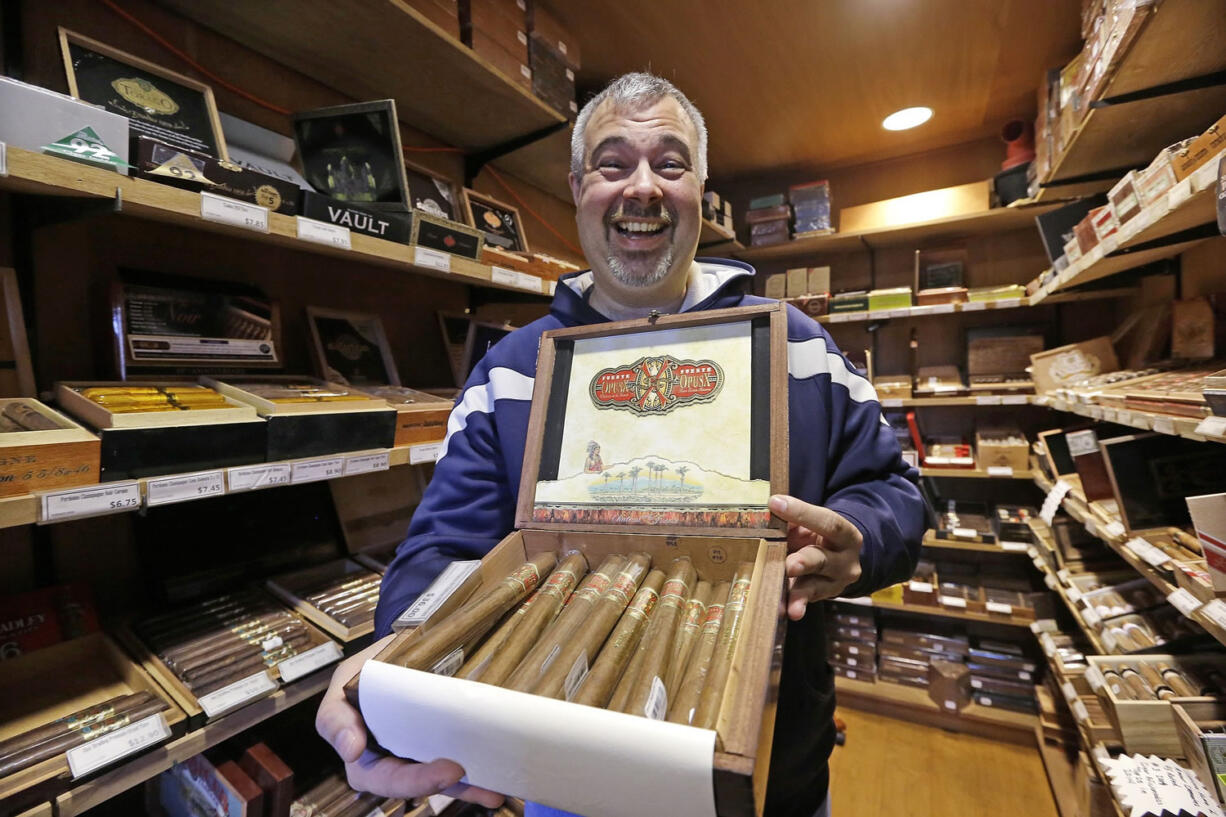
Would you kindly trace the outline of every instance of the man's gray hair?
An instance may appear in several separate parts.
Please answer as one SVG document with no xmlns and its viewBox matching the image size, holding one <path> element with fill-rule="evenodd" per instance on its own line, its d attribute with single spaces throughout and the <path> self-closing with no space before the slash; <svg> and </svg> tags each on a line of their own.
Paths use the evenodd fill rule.
<svg viewBox="0 0 1226 817">
<path fill-rule="evenodd" d="M 703 116 L 688 98 L 671 83 L 663 78 L 647 73 L 629 73 L 619 76 L 583 107 L 576 120 L 571 142 L 571 170 L 578 178 L 584 174 L 585 131 L 592 114 L 599 105 L 608 99 L 615 107 L 635 111 L 650 106 L 667 95 L 677 101 L 691 121 L 697 134 L 696 154 L 693 158 L 695 170 L 701 183 L 705 183 L 707 176 L 707 156 L 708 134 Z"/>
</svg>

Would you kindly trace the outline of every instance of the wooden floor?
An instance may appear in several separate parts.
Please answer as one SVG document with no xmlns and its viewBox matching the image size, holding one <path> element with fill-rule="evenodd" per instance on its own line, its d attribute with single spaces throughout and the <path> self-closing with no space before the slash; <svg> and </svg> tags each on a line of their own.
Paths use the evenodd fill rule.
<svg viewBox="0 0 1226 817">
<path fill-rule="evenodd" d="M 831 761 L 832 817 L 947 817 L 952 814 L 967 817 L 1059 817 L 1037 748 L 1014 745 L 952 732 L 840 707 L 838 714 L 847 724 L 847 745 L 836 747 Z"/>
</svg>

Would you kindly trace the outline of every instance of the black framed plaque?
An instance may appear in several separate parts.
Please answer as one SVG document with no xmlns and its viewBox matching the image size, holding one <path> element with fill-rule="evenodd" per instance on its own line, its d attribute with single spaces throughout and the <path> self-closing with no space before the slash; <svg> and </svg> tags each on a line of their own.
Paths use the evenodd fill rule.
<svg viewBox="0 0 1226 817">
<path fill-rule="evenodd" d="M 517 209 L 471 189 L 465 188 L 462 192 L 465 214 L 470 225 L 482 232 L 486 243 L 512 252 L 528 252 L 529 248 L 525 237 L 521 218 Z"/>
<path fill-rule="evenodd" d="M 421 167 L 406 162 L 405 172 L 407 180 L 411 206 L 415 209 L 453 221 L 459 221 L 459 209 L 457 200 L 456 185 L 449 180 Z"/>
<path fill-rule="evenodd" d="M 318 191 L 338 201 L 404 211 L 410 208 L 409 193 L 394 100 L 388 99 L 356 104 L 336 106 L 297 113 L 293 117 L 294 135 L 307 181 Z"/>
<path fill-rule="evenodd" d="M 400 380 L 380 318 L 373 314 L 334 310 L 308 305 L 307 312 L 317 369 L 324 379 L 354 386 L 375 385 L 400 385 Z"/>
</svg>

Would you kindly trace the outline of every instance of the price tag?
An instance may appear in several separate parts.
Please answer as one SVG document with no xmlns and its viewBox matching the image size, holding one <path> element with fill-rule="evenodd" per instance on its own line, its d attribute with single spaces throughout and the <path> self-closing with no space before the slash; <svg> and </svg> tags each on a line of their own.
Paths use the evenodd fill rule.
<svg viewBox="0 0 1226 817">
<path fill-rule="evenodd" d="M 1115 413 L 1115 421 L 1120 424 L 1133 426 L 1135 422 L 1133 412 L 1123 409 L 1117 409 Z"/>
<path fill-rule="evenodd" d="M 1020 542 L 1007 542 L 1000 542 L 1001 549 L 1007 552 L 1024 552 L 1029 553 L 1031 546 L 1026 543 Z"/>
<path fill-rule="evenodd" d="M 424 247 L 416 246 L 414 255 L 415 265 L 435 269 L 447 272 L 451 272 L 451 254 Z"/>
<path fill-rule="evenodd" d="M 1053 657 L 1056 653 L 1056 649 L 1054 641 L 1049 633 L 1043 633 L 1039 635 L 1039 642 L 1045 654 L 1049 657 Z"/>
<path fill-rule="evenodd" d="M 297 235 L 300 240 L 351 250 L 351 231 L 346 227 L 300 216 L 296 216 Z"/>
<path fill-rule="evenodd" d="M 1168 192 L 1168 205 L 1170 210 L 1174 210 L 1188 201 L 1192 195 L 1192 177 L 1187 177 L 1176 183 Z"/>
<path fill-rule="evenodd" d="M 1058 480 L 1046 497 L 1041 508 L 1040 517 L 1044 523 L 1050 526 L 1052 523 L 1054 515 L 1059 508 L 1062 501 L 1072 488 L 1071 484 L 1062 480 Z"/>
<path fill-rule="evenodd" d="M 390 465 L 389 452 L 384 451 L 375 454 L 359 455 L 346 457 L 343 472 L 344 476 L 348 476 L 389 470 Z"/>
<path fill-rule="evenodd" d="M 1056 632 L 1059 629 L 1054 619 L 1039 619 L 1030 623 L 1030 629 L 1033 634 Z"/>
<path fill-rule="evenodd" d="M 225 493 L 225 485 L 223 472 L 218 470 L 175 477 L 149 479 L 146 484 L 146 504 L 150 507 L 221 495 Z"/>
<path fill-rule="evenodd" d="M 162 713 L 156 713 L 119 729 L 91 740 L 68 751 L 66 757 L 73 779 L 77 779 L 123 758 L 168 739 L 171 733 Z"/>
<path fill-rule="evenodd" d="M 1220 628 L 1226 628 L 1226 603 L 1219 599 L 1213 599 L 1200 608 L 1201 615 Z"/>
<path fill-rule="evenodd" d="M 1089 714 L 1085 705 L 1079 698 L 1070 703 L 1070 708 L 1075 718 L 1080 722 L 1084 723 L 1089 721 Z"/>
<path fill-rule="evenodd" d="M 1008 604 L 988 601 L 986 604 L 986 608 L 987 612 L 1009 616 L 1011 616 L 1013 612 L 1013 607 Z"/>
<path fill-rule="evenodd" d="M 292 462 L 291 484 L 300 484 L 331 479 L 343 476 L 344 470 L 344 458 L 340 457 Z"/>
<path fill-rule="evenodd" d="M 491 269 L 491 279 L 493 282 L 509 286 L 519 286 L 519 273 L 509 269 L 493 266 Z"/>
<path fill-rule="evenodd" d="M 1153 419 L 1152 429 L 1156 432 L 1172 435 L 1176 433 L 1173 419 L 1169 417 L 1160 415 L 1155 415 Z"/>
<path fill-rule="evenodd" d="M 1081 592 L 1074 586 L 1070 586 L 1066 593 L 1068 599 L 1075 604 L 1080 602 L 1082 598 Z"/>
<path fill-rule="evenodd" d="M 1078 695 L 1071 682 L 1065 681 L 1060 686 L 1061 691 L 1067 701 L 1072 702 L 1078 699 Z"/>
<path fill-rule="evenodd" d="M 455 798 L 444 795 L 433 795 L 427 798 L 431 811 L 432 815 L 441 815 L 445 809 L 455 802 Z"/>
<path fill-rule="evenodd" d="M 1044 583 L 1050 590 L 1055 591 L 1058 589 L 1059 585 L 1054 576 L 1049 573 L 1044 576 Z"/>
<path fill-rule="evenodd" d="M 857 646 L 848 644 L 846 648 L 847 652 L 852 655 L 859 655 L 859 649 Z"/>
<path fill-rule="evenodd" d="M 967 606 L 967 599 L 960 597 L 946 596 L 942 595 L 940 598 L 940 602 L 942 606 L 965 609 Z"/>
<path fill-rule="evenodd" d="M 290 683 L 313 672 L 318 669 L 341 660 L 342 656 L 341 648 L 336 642 L 328 641 L 309 650 L 286 659 L 276 665 L 283 682 Z"/>
<path fill-rule="evenodd" d="M 903 400 L 900 398 L 888 398 L 880 400 L 883 408 L 901 408 L 903 405 Z"/>
<path fill-rule="evenodd" d="M 1089 627 L 1097 629 L 1101 623 L 1101 618 L 1097 611 L 1092 607 L 1086 607 L 1082 612 L 1082 618 Z"/>
<path fill-rule="evenodd" d="M 201 217 L 206 220 L 261 232 L 269 233 L 269 208 L 208 193 L 201 192 Z"/>
<path fill-rule="evenodd" d="M 1102 254 L 1105 256 L 1109 256 L 1117 249 L 1119 240 L 1119 235 L 1118 232 L 1104 238 L 1100 245 Z"/>
<path fill-rule="evenodd" d="M 989 477 L 1013 477 L 1014 473 L 1014 469 L 1009 466 L 990 466 L 986 469 Z"/>
<path fill-rule="evenodd" d="M 419 626 L 435 613 L 458 588 L 480 567 L 480 560 L 468 560 L 466 561 L 455 561 L 449 564 L 405 612 L 393 623 L 393 629 L 398 631 L 406 628 Z"/>
<path fill-rule="evenodd" d="M 956 305 L 953 303 L 934 304 L 931 308 L 931 314 L 944 314 L 956 312 Z"/>
<path fill-rule="evenodd" d="M 1032 562 L 1037 570 L 1041 572 L 1045 572 L 1046 566 L 1040 558 L 1036 557 L 1032 557 Z"/>
<path fill-rule="evenodd" d="M 1221 438 L 1226 437 L 1226 417 L 1220 416 L 1212 416 L 1206 418 L 1199 423 L 1194 432 L 1209 437 L 1216 437 Z"/>
<path fill-rule="evenodd" d="M 1029 402 L 1029 397 L 1026 395 L 1006 395 L 1002 397 L 1002 405 L 1027 405 Z"/>
<path fill-rule="evenodd" d="M 39 523 L 44 523 L 135 510 L 141 506 L 141 496 L 139 482 L 130 481 L 41 494 Z"/>
<path fill-rule="evenodd" d="M 986 310 L 987 306 L 987 302 L 983 301 L 971 301 L 960 304 L 960 311 L 965 312 L 979 311 Z"/>
<path fill-rule="evenodd" d="M 548 293 L 551 297 L 556 293 L 557 281 L 550 280 L 547 285 L 548 289 Z"/>
<path fill-rule="evenodd" d="M 910 581 L 908 585 L 909 589 L 913 592 L 927 594 L 933 593 L 934 589 L 933 585 L 931 583 L 918 581 Z"/>
<path fill-rule="evenodd" d="M 993 405 L 1002 405 L 1002 397 L 999 395 L 980 395 L 975 398 L 976 405 L 982 406 Z"/>
<path fill-rule="evenodd" d="M 249 702 L 262 697 L 276 690 L 277 684 L 265 670 L 240 680 L 198 699 L 198 703 L 209 719 L 228 712 Z"/>
<path fill-rule="evenodd" d="M 971 687 L 975 689 L 980 689 L 983 687 L 983 683 L 980 679 L 972 677 L 970 683 Z"/>
<path fill-rule="evenodd" d="M 1201 607 L 1201 601 L 1184 588 L 1178 588 L 1167 596 L 1167 601 L 1185 616 L 1191 618 L 1194 612 Z"/>
<path fill-rule="evenodd" d="M 952 530 L 952 534 L 955 538 L 968 539 L 974 539 L 978 538 L 978 534 L 975 529 L 967 528 L 957 527 Z"/>
<path fill-rule="evenodd" d="M 264 465 L 233 467 L 228 469 L 227 476 L 229 491 L 236 492 L 253 490 L 290 484 L 291 476 L 291 466 L 287 464 L 265 464 Z"/>
<path fill-rule="evenodd" d="M 409 450 L 409 463 L 413 465 L 429 462 L 437 462 L 442 452 L 442 443 L 431 443 L 411 446 Z"/>
<path fill-rule="evenodd" d="M 463 666 L 464 660 L 464 651 L 462 647 L 458 647 L 436 663 L 429 671 L 430 673 L 450 677 L 454 677 L 455 673 Z"/>
<path fill-rule="evenodd" d="M 8 175 L 7 164 L 7 148 L 4 142 L 0 141 L 0 177 L 4 177 Z"/>
<path fill-rule="evenodd" d="M 995 309 L 1007 309 L 1019 307 L 1021 306 L 1021 298 L 1014 297 L 995 300 Z"/>
<path fill-rule="evenodd" d="M 1171 557 L 1168 554 L 1156 547 L 1151 547 L 1141 558 L 1153 567 L 1158 568 L 1162 567 L 1172 561 Z"/>
<path fill-rule="evenodd" d="M 1097 537 L 1099 534 L 1098 526 L 1095 519 L 1087 517 L 1084 522 L 1084 526 L 1089 535 Z"/>
<path fill-rule="evenodd" d="M 1030 672 L 1026 671 L 1019 671 L 1017 674 L 1020 680 L 1029 681 L 1032 677 Z"/>
<path fill-rule="evenodd" d="M 1191 177 L 1193 190 L 1198 192 L 1215 186 L 1218 176 L 1219 163 L 1224 154 L 1219 153 L 1217 157 L 1196 170 Z"/>
<path fill-rule="evenodd" d="M 908 317 L 910 314 L 910 309 L 902 308 L 900 309 L 886 310 L 884 314 L 884 318 L 899 318 Z"/>
<path fill-rule="evenodd" d="M 523 289 L 536 293 L 541 293 L 544 279 L 540 278 L 529 273 L 519 273 L 518 278 L 518 286 Z"/>
<path fill-rule="evenodd" d="M 1088 415 L 1092 418 L 1101 420 L 1104 415 L 1104 410 L 1102 406 L 1096 405 L 1090 405 L 1088 408 Z"/>
<path fill-rule="evenodd" d="M 1104 407 L 1103 412 L 1103 420 L 1107 422 L 1117 422 L 1117 412 L 1115 409 L 1108 407 Z"/>
<path fill-rule="evenodd" d="M 664 684 L 659 676 L 655 676 L 652 681 L 649 697 L 644 707 L 644 716 L 654 720 L 663 720 L 667 711 L 667 692 Z"/>
<path fill-rule="evenodd" d="M 1105 679 L 1098 668 L 1095 666 L 1088 666 L 1084 674 L 1085 679 L 1091 688 L 1091 690 L 1097 694 L 1105 685 Z"/>
</svg>

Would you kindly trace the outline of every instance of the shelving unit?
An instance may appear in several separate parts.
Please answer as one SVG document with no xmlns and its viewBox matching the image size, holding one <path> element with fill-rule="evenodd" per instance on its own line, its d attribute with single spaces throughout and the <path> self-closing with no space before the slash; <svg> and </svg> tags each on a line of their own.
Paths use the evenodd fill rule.
<svg viewBox="0 0 1226 817">
<path fill-rule="evenodd" d="M 1033 731 L 1039 722 L 1037 716 L 971 703 L 957 713 L 946 712 L 929 698 L 925 690 L 882 681 L 871 683 L 835 676 L 835 686 L 840 702 L 872 711 L 927 723 L 936 726 L 983 735 L 1025 744 L 1033 740 Z"/>
<path fill-rule="evenodd" d="M 1030 629 L 1033 619 L 997 614 L 972 612 L 963 610 L 919 604 L 898 604 L 865 597 L 854 599 L 837 598 L 835 601 L 878 609 L 912 614 L 985 623 L 989 623 Z"/>
<path fill-rule="evenodd" d="M 1104 406 L 1069 401 L 1053 397 L 1044 397 L 1041 404 L 1054 410 L 1076 414 L 1090 419 L 1119 424 L 1143 430 L 1183 437 L 1197 441 L 1207 441 L 1226 443 L 1226 425 L 1214 417 L 1202 418 L 1191 418 L 1130 409 L 1118 409 Z"/>
<path fill-rule="evenodd" d="M 817 318 L 820 323 L 829 324 L 852 323 L 898 319 L 909 319 L 984 311 L 996 311 L 1037 306 L 1041 303 L 1046 305 L 1084 301 L 1133 297 L 1139 293 L 1139 289 L 1128 287 L 1059 293 L 1041 297 L 1035 296 L 987 301 L 919 306 L 897 309 L 831 314 L 824 315 Z M 801 299 L 783 299 L 787 301 L 796 301 Z"/>
<path fill-rule="evenodd" d="M 968 469 L 921 467 L 920 472 L 921 477 L 940 478 L 998 479 L 1033 479 L 1033 471 L 1024 470 L 994 473 L 984 469 Z"/>
<path fill-rule="evenodd" d="M 702 221 L 697 256 L 736 254 L 745 248 L 736 238 L 735 232 L 704 218 Z"/>
<path fill-rule="evenodd" d="M 881 398 L 881 404 L 883 408 L 926 407 L 955 407 L 972 406 L 1029 405 L 1034 402 L 1035 396 L 1031 394 L 1014 394 L 1010 395 L 987 395 L 967 396 L 904 398 Z"/>
<path fill-rule="evenodd" d="M 1032 546 L 1018 546 L 1011 543 L 982 543 L 953 539 L 938 539 L 934 530 L 927 530 L 922 540 L 922 546 L 926 548 L 945 550 L 953 550 L 989 553 L 1005 553 L 1021 555 L 1027 555 Z"/>
</svg>

